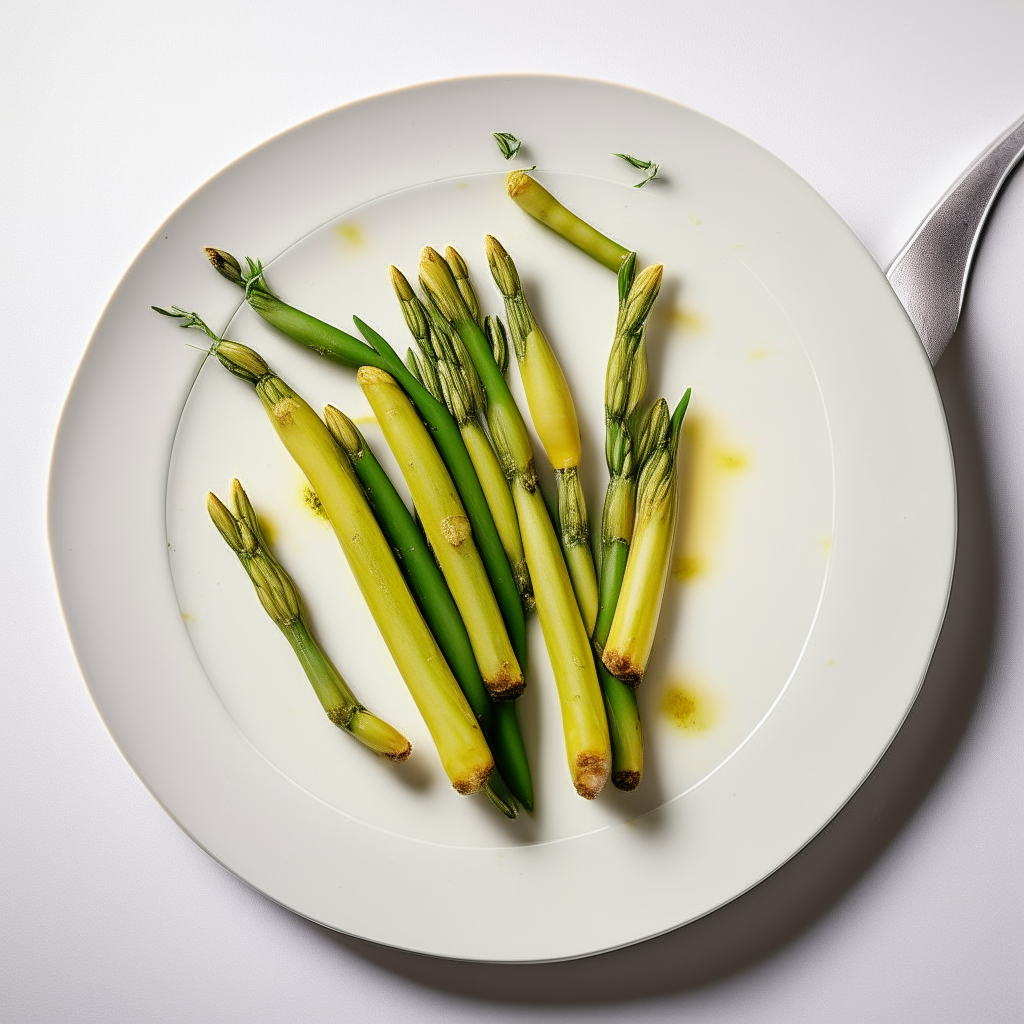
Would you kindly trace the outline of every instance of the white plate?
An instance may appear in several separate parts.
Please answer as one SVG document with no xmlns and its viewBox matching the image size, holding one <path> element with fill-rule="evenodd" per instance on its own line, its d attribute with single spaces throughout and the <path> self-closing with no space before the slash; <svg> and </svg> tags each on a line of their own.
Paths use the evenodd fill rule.
<svg viewBox="0 0 1024 1024">
<path fill-rule="evenodd" d="M 484 961 L 536 961 L 580 956 L 637 941 L 699 917 L 758 883 L 811 839 L 857 788 L 895 735 L 921 684 L 944 612 L 955 545 L 955 490 L 946 426 L 930 369 L 910 322 L 868 253 L 832 210 L 795 174 L 742 136 L 684 107 L 621 87 L 563 78 L 470 79 L 418 87 L 341 108 L 272 140 L 223 171 L 170 216 L 125 275 L 90 342 L 63 414 L 51 471 L 50 526 L 54 563 L 71 637 L 96 705 L 125 756 L 170 815 L 211 855 L 270 898 L 329 927 L 410 950 Z M 650 336 L 651 396 L 695 389 L 683 451 L 686 501 L 655 657 L 640 694 L 647 735 L 648 774 L 640 791 L 582 802 L 569 785 L 549 667 L 536 621 L 531 622 L 531 685 L 520 705 L 537 787 L 537 815 L 508 824 L 480 798 L 459 798 L 446 784 L 421 722 L 361 602 L 332 534 L 303 504 L 301 477 L 278 444 L 251 390 L 193 349 L 149 304 L 186 306 L 260 351 L 315 406 L 330 400 L 357 416 L 369 412 L 349 370 L 324 362 L 271 332 L 206 264 L 206 244 L 269 261 L 268 280 L 289 301 L 347 329 L 355 312 L 404 349 L 409 339 L 385 275 L 391 261 L 413 276 L 420 245 L 454 243 L 467 258 L 485 309 L 501 311 L 481 251 L 484 231 L 498 235 L 515 258 L 572 385 L 584 431 L 584 478 L 595 522 L 604 485 L 602 402 L 604 365 L 615 315 L 615 278 L 522 214 L 503 194 L 504 164 L 489 134 L 513 130 L 542 179 L 572 207 L 667 270 Z M 273 528 L 276 550 L 308 599 L 316 629 L 359 694 L 414 739 L 415 757 L 396 768 L 377 762 L 326 721 L 287 645 L 257 604 L 249 582 L 207 519 L 203 499 L 238 475 Z M 664 178 L 641 190 L 613 150 L 661 160 Z M 382 456 L 382 440 L 371 423 L 366 434 Z"/>
</svg>

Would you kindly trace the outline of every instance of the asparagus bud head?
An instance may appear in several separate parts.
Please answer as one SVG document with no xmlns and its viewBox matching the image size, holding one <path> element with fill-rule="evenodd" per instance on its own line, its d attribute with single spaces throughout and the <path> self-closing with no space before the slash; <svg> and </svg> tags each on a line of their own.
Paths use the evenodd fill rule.
<svg viewBox="0 0 1024 1024">
<path fill-rule="evenodd" d="M 479 303 L 474 289 L 469 279 L 468 268 L 463 258 L 453 247 L 447 246 L 445 252 L 445 259 L 451 270 L 460 294 L 463 299 L 473 321 L 480 324 L 481 320 Z"/>
<path fill-rule="evenodd" d="M 451 323 L 466 321 L 475 322 L 460 291 L 450 267 L 441 255 L 428 245 L 422 250 L 419 268 L 421 284 L 440 314 Z"/>
<path fill-rule="evenodd" d="M 485 320 L 485 333 L 492 350 L 493 356 L 503 377 L 507 374 L 510 356 L 505 329 L 500 319 L 495 316 L 488 316 Z"/>
<path fill-rule="evenodd" d="M 224 340 L 214 344 L 214 353 L 223 366 L 236 376 L 255 386 L 271 373 L 268 365 L 258 353 L 251 349 L 238 343 Z"/>
<path fill-rule="evenodd" d="M 660 290 L 663 277 L 663 264 L 654 264 L 645 268 L 637 275 L 630 288 L 621 315 L 621 330 L 633 333 L 643 327 Z"/>
<path fill-rule="evenodd" d="M 206 247 L 204 252 L 215 270 L 224 278 L 241 287 L 245 287 L 245 278 L 241 266 L 236 258 L 225 251 L 210 247 Z"/>
<path fill-rule="evenodd" d="M 428 325 L 426 315 L 420 302 L 408 281 L 398 268 L 391 266 L 390 271 L 392 285 L 400 304 L 407 325 L 414 338 L 422 345 L 428 341 Z"/>
<path fill-rule="evenodd" d="M 361 435 L 352 420 L 342 411 L 331 405 L 327 405 L 324 409 L 324 419 L 332 436 L 346 454 L 353 460 L 360 458 L 364 452 L 365 446 Z"/>
</svg>

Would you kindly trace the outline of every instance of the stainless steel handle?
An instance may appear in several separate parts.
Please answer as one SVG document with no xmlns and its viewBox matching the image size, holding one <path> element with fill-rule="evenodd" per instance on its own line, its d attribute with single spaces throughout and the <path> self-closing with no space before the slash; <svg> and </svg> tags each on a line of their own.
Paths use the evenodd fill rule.
<svg viewBox="0 0 1024 1024">
<path fill-rule="evenodd" d="M 886 276 L 914 324 L 933 366 L 937 363 L 956 330 L 962 307 L 971 266 L 984 223 L 999 192 L 1024 154 L 1024 120 L 1023 116 L 981 154 L 938 202 L 888 268 Z"/>
</svg>

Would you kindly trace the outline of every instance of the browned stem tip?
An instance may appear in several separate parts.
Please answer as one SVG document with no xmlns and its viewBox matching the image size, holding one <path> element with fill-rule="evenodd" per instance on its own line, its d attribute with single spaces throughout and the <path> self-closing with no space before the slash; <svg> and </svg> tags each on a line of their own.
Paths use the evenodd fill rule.
<svg viewBox="0 0 1024 1024">
<path fill-rule="evenodd" d="M 636 790 L 639 786 L 642 780 L 642 772 L 634 770 L 620 770 L 612 774 L 611 780 L 615 788 L 624 791 L 630 792 Z"/>
<path fill-rule="evenodd" d="M 397 763 L 406 760 L 410 755 L 412 751 L 412 746 L 408 741 L 406 747 L 401 751 L 382 752 L 381 756 L 390 761 Z"/>
<path fill-rule="evenodd" d="M 525 681 L 522 673 L 517 666 L 514 670 L 507 662 L 498 674 L 484 680 L 488 694 L 493 700 L 506 701 L 518 698 L 525 691 Z"/>
<path fill-rule="evenodd" d="M 532 180 L 526 173 L 520 170 L 516 170 L 509 173 L 506 178 L 506 186 L 507 194 L 513 199 L 529 186 Z"/>
<path fill-rule="evenodd" d="M 493 769 L 493 761 L 465 777 L 451 780 L 454 789 L 462 795 L 470 795 L 483 789 Z"/>
<path fill-rule="evenodd" d="M 583 751 L 576 756 L 573 774 L 573 783 L 578 794 L 585 799 L 592 800 L 601 792 L 609 778 L 610 768 L 608 755 L 589 751 Z"/>
<path fill-rule="evenodd" d="M 610 673 L 635 689 L 639 686 L 643 678 L 643 669 L 628 657 L 606 649 L 602 656 L 602 662 Z"/>
</svg>

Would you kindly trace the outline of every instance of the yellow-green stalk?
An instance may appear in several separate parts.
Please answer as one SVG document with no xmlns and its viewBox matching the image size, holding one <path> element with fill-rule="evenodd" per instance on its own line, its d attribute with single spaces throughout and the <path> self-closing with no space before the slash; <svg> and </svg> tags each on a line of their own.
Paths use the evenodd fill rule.
<svg viewBox="0 0 1024 1024">
<path fill-rule="evenodd" d="M 608 780 L 611 764 L 610 736 L 589 642 L 562 553 L 536 478 L 532 449 L 525 424 L 496 360 L 490 343 L 471 318 L 448 264 L 434 249 L 423 249 L 419 277 L 437 311 L 459 331 L 487 392 L 487 420 L 494 446 L 512 489 L 541 625 L 558 689 L 567 759 L 573 784 L 580 796 L 594 799 Z"/>
<path fill-rule="evenodd" d="M 224 340 L 214 342 L 213 351 L 222 365 L 254 387 L 277 434 L 318 497 L 339 541 L 355 579 L 388 648 L 432 736 L 449 780 L 459 793 L 477 792 L 484 786 L 494 766 L 491 754 L 474 714 L 421 615 L 348 460 L 314 410 L 268 367 L 259 354 L 244 346 Z"/>
<path fill-rule="evenodd" d="M 357 372 L 357 380 L 396 459 L 408 485 L 425 534 L 438 561 L 468 631 L 476 661 L 489 694 L 496 699 L 513 699 L 522 693 L 525 682 L 472 535 L 470 523 L 448 470 L 405 392 L 388 372 L 366 365 Z"/>
<path fill-rule="evenodd" d="M 603 654 L 604 666 L 617 677 L 635 688 L 641 682 L 650 656 L 670 567 L 678 506 L 677 452 L 681 426 L 691 396 L 688 388 L 670 419 L 665 399 L 660 399 L 650 414 L 640 454 L 642 459 L 637 487 L 636 521 L 615 614 Z"/>
<path fill-rule="evenodd" d="M 433 309 L 427 309 L 419 299 L 400 270 L 391 266 L 391 280 L 407 324 L 417 344 L 417 348 L 408 350 L 407 365 L 423 386 L 439 401 L 443 403 L 456 421 L 477 475 L 525 607 L 533 608 L 534 599 L 514 505 L 509 486 L 493 448 L 480 422 L 486 403 L 486 397 L 478 375 L 459 336 Z M 459 293 L 471 296 L 479 315 L 474 292 L 465 276 Z"/>
<path fill-rule="evenodd" d="M 563 206 L 555 197 L 526 172 L 519 170 L 508 173 L 506 179 L 506 192 L 520 208 L 616 274 L 631 251 L 613 241 Z"/>
<path fill-rule="evenodd" d="M 377 520 L 395 552 L 397 560 L 424 617 L 483 729 L 497 766 L 487 785 L 487 794 L 504 814 L 514 817 L 515 801 L 502 794 L 501 780 L 505 781 L 511 793 L 530 812 L 534 807 L 532 778 L 513 701 L 491 702 L 478 668 L 469 636 L 449 588 L 421 529 L 355 424 L 341 411 L 329 405 L 324 408 L 324 419 L 333 437 L 348 457 L 364 489 Z"/>
<path fill-rule="evenodd" d="M 537 323 L 523 292 L 515 263 L 494 236 L 485 237 L 485 250 L 493 278 L 504 300 L 506 314 L 533 423 L 555 472 L 562 545 L 588 637 L 593 632 L 598 608 L 598 585 L 590 542 L 590 532 L 585 500 L 579 478 L 581 447 L 577 416 L 571 394 L 563 372 L 543 332 Z"/>
<path fill-rule="evenodd" d="M 253 583 L 262 606 L 290 643 L 329 719 L 365 746 L 389 760 L 402 762 L 413 750 L 407 738 L 386 722 L 370 713 L 357 699 L 340 673 L 309 631 L 298 592 L 291 578 L 273 555 L 262 534 L 256 514 L 240 482 L 236 478 L 231 484 L 232 513 L 213 492 L 208 494 L 207 507 L 210 517 L 223 538 L 236 555 Z"/>
<path fill-rule="evenodd" d="M 650 266 L 634 278 L 635 258 L 632 254 L 619 271 L 619 312 L 607 370 L 605 394 L 606 456 L 609 479 L 602 516 L 599 612 L 593 636 L 594 649 L 600 659 L 613 620 L 633 534 L 636 491 L 636 419 L 647 385 L 647 366 L 644 339 L 647 319 L 659 290 L 662 277 L 662 265 Z M 626 792 L 637 788 L 642 780 L 644 760 L 642 727 L 634 688 L 613 676 L 599 659 L 598 670 L 611 732 L 613 757 L 612 783 Z"/>
<path fill-rule="evenodd" d="M 486 500 L 457 426 L 446 408 L 421 385 L 382 336 L 357 317 L 352 318 L 365 342 L 285 303 L 269 290 L 261 262 L 247 259 L 248 272 L 243 271 L 237 259 L 222 250 L 206 249 L 210 262 L 221 276 L 243 290 L 248 305 L 267 322 L 290 338 L 325 357 L 355 369 L 363 365 L 373 365 L 386 370 L 396 377 L 413 400 L 431 431 L 452 473 L 473 526 L 475 536 L 520 663 L 525 673 L 527 667 L 526 621 L 522 601 Z M 176 309 L 163 314 L 185 319 L 183 326 L 199 326 L 186 311 Z"/>
</svg>

